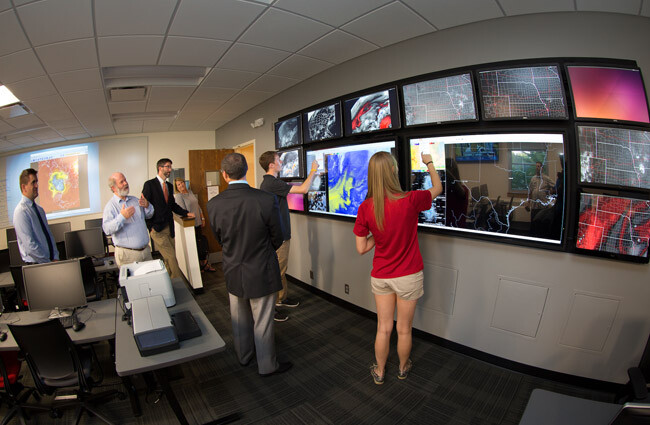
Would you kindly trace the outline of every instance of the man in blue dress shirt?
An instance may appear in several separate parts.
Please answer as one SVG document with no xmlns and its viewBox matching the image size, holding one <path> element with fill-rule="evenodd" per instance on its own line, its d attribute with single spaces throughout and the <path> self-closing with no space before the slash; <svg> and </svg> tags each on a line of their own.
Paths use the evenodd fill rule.
<svg viewBox="0 0 650 425">
<path fill-rule="evenodd" d="M 19 178 L 22 197 L 14 212 L 13 222 L 22 259 L 29 264 L 50 262 L 59 259 L 59 255 L 54 238 L 49 228 L 44 209 L 34 202 L 38 195 L 38 179 L 36 170 L 30 168 L 22 171 Z"/>
<path fill-rule="evenodd" d="M 154 207 L 142 195 L 139 199 L 133 196 L 129 196 L 129 186 L 124 174 L 117 172 L 109 176 L 109 186 L 114 195 L 105 206 L 103 214 L 103 230 L 107 235 L 111 235 L 115 249 L 115 260 L 118 267 L 124 264 L 143 261 L 152 260 L 151 251 L 149 245 L 149 235 L 145 220 L 152 217 L 154 213 Z"/>
</svg>

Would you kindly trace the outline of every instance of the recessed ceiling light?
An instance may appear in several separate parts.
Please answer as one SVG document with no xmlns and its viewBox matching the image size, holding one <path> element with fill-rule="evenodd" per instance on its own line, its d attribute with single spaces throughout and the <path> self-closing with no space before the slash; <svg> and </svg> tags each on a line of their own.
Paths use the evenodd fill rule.
<svg viewBox="0 0 650 425">
<path fill-rule="evenodd" d="M 19 99 L 11 93 L 11 92 L 6 86 L 2 85 L 0 85 L 0 107 L 12 104 L 19 102 Z"/>
</svg>

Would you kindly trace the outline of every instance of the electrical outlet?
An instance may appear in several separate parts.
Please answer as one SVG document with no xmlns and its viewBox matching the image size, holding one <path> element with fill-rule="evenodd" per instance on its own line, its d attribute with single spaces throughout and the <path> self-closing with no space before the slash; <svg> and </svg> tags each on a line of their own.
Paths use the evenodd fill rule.
<svg viewBox="0 0 650 425">
<path fill-rule="evenodd" d="M 314 274 L 312 270 L 310 270 L 309 275 L 310 275 L 310 279 L 314 279 Z"/>
<path fill-rule="evenodd" d="M 345 284 L 344 289 L 346 294 L 349 294 L 349 285 L 347 284 Z"/>
</svg>

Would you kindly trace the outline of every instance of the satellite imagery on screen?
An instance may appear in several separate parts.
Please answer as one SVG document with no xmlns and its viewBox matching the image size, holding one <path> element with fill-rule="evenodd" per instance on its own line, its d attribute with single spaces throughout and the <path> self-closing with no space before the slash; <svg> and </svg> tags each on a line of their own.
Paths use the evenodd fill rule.
<svg viewBox="0 0 650 425">
<path fill-rule="evenodd" d="M 279 153 L 282 164 L 279 175 L 280 178 L 296 178 L 300 177 L 300 149 L 291 150 Z"/>
<path fill-rule="evenodd" d="M 476 116 L 471 74 L 470 73 L 425 81 L 403 86 L 403 90 L 406 120 L 406 126 L 430 123 L 466 120 L 475 120 Z"/>
<path fill-rule="evenodd" d="M 276 147 L 279 149 L 300 145 L 301 143 L 301 139 L 299 117 L 294 117 L 281 122 L 275 123 L 276 137 Z"/>
<path fill-rule="evenodd" d="M 579 222 L 576 248 L 647 258 L 650 235 L 650 201 L 611 196 L 582 193 L 580 199 Z"/>
<path fill-rule="evenodd" d="M 578 130 L 581 183 L 596 183 L 650 189 L 650 132 L 619 128 L 614 128 L 579 126 Z"/>
<path fill-rule="evenodd" d="M 346 106 L 349 110 L 351 121 L 351 134 L 360 133 L 392 128 L 390 99 L 388 90 L 386 90 L 346 101 Z"/>
<path fill-rule="evenodd" d="M 567 111 L 562 82 L 557 66 L 542 66 L 484 71 L 478 73 L 485 119 L 512 118 L 551 118 L 562 119 L 567 118 Z"/>
<path fill-rule="evenodd" d="M 341 137 L 341 126 L 340 103 L 330 105 L 306 113 L 305 116 L 306 129 L 305 134 L 306 143 L 336 138 Z"/>
</svg>

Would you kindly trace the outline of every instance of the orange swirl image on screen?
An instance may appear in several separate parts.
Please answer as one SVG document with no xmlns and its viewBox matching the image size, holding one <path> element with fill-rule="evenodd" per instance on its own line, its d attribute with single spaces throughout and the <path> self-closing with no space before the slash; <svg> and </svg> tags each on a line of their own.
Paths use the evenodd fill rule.
<svg viewBox="0 0 650 425">
<path fill-rule="evenodd" d="M 40 204 L 47 213 L 69 210 L 80 207 L 79 184 L 79 160 L 78 155 L 48 160 L 40 161 L 38 165 L 39 195 Z"/>
</svg>

